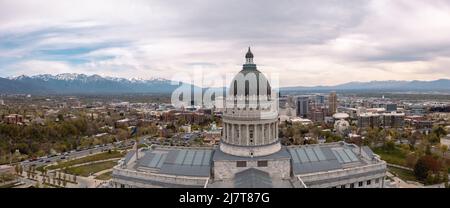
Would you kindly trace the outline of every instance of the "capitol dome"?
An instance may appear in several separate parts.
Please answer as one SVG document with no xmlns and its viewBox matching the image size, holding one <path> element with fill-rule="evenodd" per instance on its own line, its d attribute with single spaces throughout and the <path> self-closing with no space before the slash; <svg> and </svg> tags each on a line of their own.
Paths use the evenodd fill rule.
<svg viewBox="0 0 450 208">
<path fill-rule="evenodd" d="M 335 113 L 333 116 L 333 118 L 338 120 L 342 119 L 346 119 L 349 118 L 349 114 L 345 113 Z"/>
<path fill-rule="evenodd" d="M 334 128 L 337 133 L 341 135 L 345 135 L 349 132 L 350 128 L 350 126 L 349 122 L 343 119 L 339 119 L 341 120 L 337 120 L 334 125 Z"/>
<path fill-rule="evenodd" d="M 239 102 L 246 105 L 244 107 L 248 108 L 253 107 L 257 108 L 261 107 L 261 101 L 266 100 L 270 100 L 272 97 L 272 90 L 270 84 L 265 75 L 261 73 L 253 62 L 253 54 L 249 47 L 246 57 L 246 62 L 243 66 L 242 70 L 234 77 L 230 84 L 228 95 L 228 97 L 233 98 L 236 106 Z"/>
<path fill-rule="evenodd" d="M 249 48 L 245 56 L 246 62 L 240 72 L 231 81 L 225 105 L 225 111 L 223 117 L 224 128 L 220 148 L 223 152 L 231 155 L 252 157 L 269 155 L 279 151 L 282 148 L 278 138 L 278 103 L 276 99 L 277 93 L 273 91 L 268 80 L 257 68 L 253 61 L 253 54 Z"/>
</svg>

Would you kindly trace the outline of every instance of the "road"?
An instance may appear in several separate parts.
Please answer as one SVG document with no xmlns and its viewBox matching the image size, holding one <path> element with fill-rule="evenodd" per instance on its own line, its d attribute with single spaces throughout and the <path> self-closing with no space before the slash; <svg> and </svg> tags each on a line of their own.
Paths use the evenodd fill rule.
<svg viewBox="0 0 450 208">
<path fill-rule="evenodd" d="M 61 160 L 69 160 L 84 157 L 89 155 L 98 153 L 112 149 L 115 147 L 115 143 L 111 143 L 101 146 L 95 147 L 88 149 L 76 151 L 77 150 L 73 150 L 67 153 L 65 154 L 67 155 L 62 154 L 58 156 L 56 156 L 45 158 L 39 159 L 35 161 L 25 161 L 21 162 L 21 165 L 25 168 L 34 165 L 37 167 L 54 163 Z M 129 140 L 121 143 L 127 143 L 122 145 L 124 148 L 128 148 L 133 146 L 133 140 Z M 147 137 L 148 139 L 148 136 L 143 136 L 139 143 L 141 144 L 145 143 Z"/>
<path fill-rule="evenodd" d="M 77 151 L 75 150 L 56 156 L 44 158 L 40 158 L 34 161 L 24 161 L 20 163 L 24 168 L 26 171 L 28 167 L 33 165 L 37 167 L 44 165 L 48 165 L 57 162 L 61 160 L 70 160 L 83 157 L 102 152 L 107 151 L 121 145 L 121 148 L 129 148 L 133 147 L 135 140 L 131 139 L 118 143 L 112 143 L 94 147 L 88 149 L 82 150 Z M 103 181 L 94 179 L 93 177 L 87 177 L 77 176 L 77 184 L 68 183 L 66 187 L 75 188 L 93 188 L 99 186 Z M 25 184 L 18 187 L 26 187 L 37 184 L 35 183 L 37 182 L 26 178 L 26 173 L 24 170 L 24 174 L 20 177 L 20 181 L 24 182 Z M 148 140 L 149 136 L 142 136 L 139 140 L 139 144 L 148 144 Z M 38 173 L 37 180 L 42 184 L 42 176 Z"/>
</svg>

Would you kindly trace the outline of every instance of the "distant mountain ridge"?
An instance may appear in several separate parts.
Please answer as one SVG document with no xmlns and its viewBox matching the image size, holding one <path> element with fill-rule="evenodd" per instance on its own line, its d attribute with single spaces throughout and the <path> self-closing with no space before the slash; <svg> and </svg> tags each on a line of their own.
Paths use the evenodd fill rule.
<svg viewBox="0 0 450 208">
<path fill-rule="evenodd" d="M 281 88 L 281 91 L 316 91 L 339 90 L 343 91 L 348 90 L 358 90 L 375 91 L 380 90 L 385 91 L 389 90 L 396 91 L 450 91 L 450 79 L 437 79 L 439 80 L 427 81 L 420 81 L 416 80 L 410 81 L 397 81 L 393 80 L 383 81 L 357 82 L 350 82 L 338 85 L 332 86 L 324 86 L 304 87 L 300 86 L 290 87 L 285 87 Z"/>
<path fill-rule="evenodd" d="M 114 93 L 170 93 L 179 86 L 177 85 L 172 85 L 170 80 L 159 78 L 145 80 L 143 79 L 130 79 L 110 77 L 103 77 L 99 75 L 90 75 L 69 73 L 54 75 L 46 74 L 31 76 L 22 75 L 17 77 L 11 77 L 7 79 L 0 80 L 0 91 L 8 93 L 25 93 L 58 94 L 69 94 L 73 93 L 77 94 Z M 7 86 L 13 84 L 17 85 L 13 87 Z"/>
<path fill-rule="evenodd" d="M 41 94 L 97 94 L 106 93 L 111 94 L 134 93 L 171 93 L 180 85 L 172 85 L 172 81 L 163 78 L 143 79 L 129 79 L 113 77 L 105 77 L 98 75 L 90 75 L 71 73 L 64 73 L 55 75 L 45 74 L 30 76 L 23 75 L 15 77 L 4 78 L 0 78 L 0 93 L 7 93 L 11 94 L 18 93 Z M 432 81 L 396 81 L 392 80 L 388 81 L 351 82 L 333 86 L 322 86 L 306 87 L 300 86 L 279 88 L 281 92 L 310 91 L 329 91 L 333 90 L 340 91 L 441 91 L 450 92 L 450 79 L 440 79 Z"/>
</svg>

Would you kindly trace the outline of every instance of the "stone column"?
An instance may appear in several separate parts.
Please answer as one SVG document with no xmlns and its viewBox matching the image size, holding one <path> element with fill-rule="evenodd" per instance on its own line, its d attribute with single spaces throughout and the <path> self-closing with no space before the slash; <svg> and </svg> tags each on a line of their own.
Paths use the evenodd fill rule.
<svg viewBox="0 0 450 208">
<path fill-rule="evenodd" d="M 257 133 L 258 129 L 258 124 L 255 124 L 253 128 L 254 133 L 253 136 L 254 145 L 259 145 L 258 140 L 258 131 Z"/>
<path fill-rule="evenodd" d="M 276 122 L 275 125 L 275 138 L 278 138 L 278 122 Z"/>
<path fill-rule="evenodd" d="M 225 122 L 223 126 L 223 132 L 222 130 L 223 134 L 222 137 L 222 141 L 225 142 L 226 140 L 226 134 L 227 136 L 226 132 L 227 130 Z"/>
<path fill-rule="evenodd" d="M 265 137 L 264 128 L 264 124 L 261 124 L 261 144 L 265 144 L 266 138 Z"/>
<path fill-rule="evenodd" d="M 246 138 L 247 136 L 246 141 L 246 145 L 249 145 L 250 144 L 250 140 L 249 133 L 250 133 L 249 128 L 249 124 L 247 124 L 246 127 Z"/>
<path fill-rule="evenodd" d="M 231 143 L 232 136 L 231 131 L 232 133 L 231 129 L 231 126 L 228 122 L 227 125 L 227 143 Z"/>
<path fill-rule="evenodd" d="M 268 143 L 271 143 L 272 137 L 272 125 L 270 122 L 268 125 L 269 129 L 268 127 Z"/>
<path fill-rule="evenodd" d="M 244 125 L 238 124 L 239 130 L 238 144 L 241 145 L 242 145 L 242 142 L 243 138 L 242 140 L 243 136 L 242 127 Z"/>
<path fill-rule="evenodd" d="M 230 138 L 231 134 L 230 136 L 231 129 L 230 131 L 230 126 L 227 122 L 226 125 L 227 129 L 227 133 L 226 142 L 229 143 L 230 143 Z"/>
<path fill-rule="evenodd" d="M 279 123 L 277 121 L 277 139 L 279 136 Z"/>
<path fill-rule="evenodd" d="M 232 125 L 228 123 L 227 126 L 228 124 L 228 133 L 229 131 L 228 138 L 228 143 L 232 143 L 233 142 Z"/>
<path fill-rule="evenodd" d="M 272 142 L 274 142 L 276 137 L 276 123 L 273 123 L 273 135 Z"/>
<path fill-rule="evenodd" d="M 230 124 L 231 126 L 231 139 L 230 137 L 231 141 L 230 143 L 232 143 L 232 144 L 236 142 L 235 137 L 235 128 L 234 124 Z"/>
</svg>

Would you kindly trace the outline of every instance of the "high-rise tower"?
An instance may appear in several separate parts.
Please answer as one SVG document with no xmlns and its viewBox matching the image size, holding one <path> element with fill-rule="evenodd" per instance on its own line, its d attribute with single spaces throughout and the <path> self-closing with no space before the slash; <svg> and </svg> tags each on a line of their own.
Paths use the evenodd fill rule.
<svg viewBox="0 0 450 208">
<path fill-rule="evenodd" d="M 338 106 L 337 100 L 337 96 L 336 92 L 331 92 L 328 99 L 329 105 L 329 114 L 332 115 L 336 113 L 337 109 L 337 104 Z"/>
</svg>

